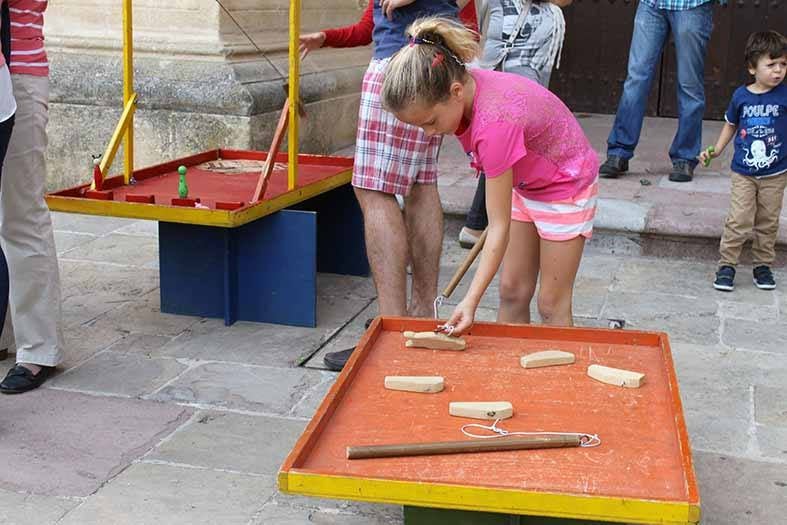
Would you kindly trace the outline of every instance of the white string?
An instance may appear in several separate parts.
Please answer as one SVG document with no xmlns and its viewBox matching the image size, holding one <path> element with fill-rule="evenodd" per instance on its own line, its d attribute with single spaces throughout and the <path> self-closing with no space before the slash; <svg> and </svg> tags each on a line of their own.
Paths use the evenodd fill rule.
<svg viewBox="0 0 787 525">
<path fill-rule="evenodd" d="M 442 306 L 444 300 L 444 296 L 442 295 L 438 295 L 433 304 L 434 310 L 434 317 L 435 319 L 439 319 L 439 307 Z"/>
<path fill-rule="evenodd" d="M 554 16 L 554 25 L 552 37 L 550 41 L 548 53 L 548 65 L 554 65 L 555 69 L 559 69 L 565 35 L 565 19 L 561 8 L 553 4 L 548 4 Z"/>
<path fill-rule="evenodd" d="M 453 325 L 446 324 L 444 325 L 440 325 L 439 324 L 438 329 L 442 330 L 446 335 L 451 336 L 455 330 L 455 326 Z"/>
<path fill-rule="evenodd" d="M 492 439 L 507 436 L 519 435 L 532 436 L 556 435 L 567 436 L 579 436 L 580 440 L 580 446 L 585 448 L 598 446 L 602 443 L 600 437 L 596 434 L 592 434 L 572 432 L 539 432 L 509 431 L 497 426 L 497 423 L 502 420 L 497 418 L 491 426 L 472 423 L 461 426 L 462 433 L 468 437 L 482 439 Z M 487 435 L 475 434 L 466 430 L 468 428 L 477 428 L 494 433 L 491 435 Z"/>
</svg>

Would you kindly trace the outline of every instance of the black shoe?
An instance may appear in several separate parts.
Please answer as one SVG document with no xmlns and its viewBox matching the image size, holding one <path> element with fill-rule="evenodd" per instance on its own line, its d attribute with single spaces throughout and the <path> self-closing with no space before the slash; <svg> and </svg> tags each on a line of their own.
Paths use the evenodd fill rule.
<svg viewBox="0 0 787 525">
<path fill-rule="evenodd" d="M 669 175 L 669 180 L 675 182 L 688 182 L 692 181 L 694 173 L 694 168 L 692 164 L 686 161 L 680 160 L 673 162 L 673 167 L 671 172 Z"/>
<path fill-rule="evenodd" d="M 617 156 L 610 155 L 602 165 L 599 170 L 600 177 L 605 178 L 617 178 L 625 174 L 628 170 L 628 160 Z"/>
<path fill-rule="evenodd" d="M 765 265 L 761 265 L 753 268 L 753 281 L 757 288 L 765 290 L 770 290 L 775 289 L 776 285 L 771 269 Z"/>
<path fill-rule="evenodd" d="M 328 353 L 323 358 L 324 363 L 329 370 L 334 371 L 341 371 L 349 359 L 356 347 L 352 347 L 344 350 Z"/>
<path fill-rule="evenodd" d="M 353 347 L 344 350 L 328 353 L 324 356 L 323 360 L 328 369 L 332 371 L 341 371 L 353 352 L 355 348 Z M 374 320 L 374 318 L 370 318 L 365 321 L 364 325 L 367 330 Z"/>
<path fill-rule="evenodd" d="M 720 267 L 716 273 L 716 278 L 713 285 L 716 290 L 725 291 L 732 291 L 734 288 L 734 279 L 736 271 L 732 266 L 725 265 Z"/>
<path fill-rule="evenodd" d="M 40 387 L 52 373 L 56 367 L 41 367 L 41 369 L 36 375 L 26 367 L 16 364 L 8 373 L 5 378 L 0 384 L 0 391 L 4 394 L 16 394 L 25 392 Z"/>
</svg>

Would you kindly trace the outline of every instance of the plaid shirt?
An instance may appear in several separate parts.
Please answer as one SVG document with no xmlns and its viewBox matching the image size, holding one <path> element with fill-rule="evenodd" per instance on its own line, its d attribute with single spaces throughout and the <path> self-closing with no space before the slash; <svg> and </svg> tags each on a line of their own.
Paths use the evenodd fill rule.
<svg viewBox="0 0 787 525">
<path fill-rule="evenodd" d="M 702 5 L 714 1 L 712 0 L 640 0 L 644 3 L 656 9 L 673 10 L 686 10 L 695 8 Z M 726 4 L 728 0 L 718 0 L 720 4 Z"/>
</svg>

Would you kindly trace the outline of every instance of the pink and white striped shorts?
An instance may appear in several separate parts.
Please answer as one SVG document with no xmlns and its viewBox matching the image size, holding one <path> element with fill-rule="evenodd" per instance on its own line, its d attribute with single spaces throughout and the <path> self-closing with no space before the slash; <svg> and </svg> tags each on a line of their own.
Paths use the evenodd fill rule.
<svg viewBox="0 0 787 525">
<path fill-rule="evenodd" d="M 405 124 L 383 109 L 380 96 L 384 75 L 384 71 L 389 59 L 371 61 L 363 80 L 356 141 L 352 185 L 356 187 L 392 194 L 407 195 L 414 184 L 436 184 L 438 156 L 441 143 L 441 136 L 428 137 L 421 128 Z"/>
<path fill-rule="evenodd" d="M 564 241 L 580 236 L 590 239 L 592 235 L 593 225 L 599 188 L 598 178 L 592 184 L 572 198 L 557 201 L 547 202 L 528 199 L 524 197 L 516 191 L 513 192 L 512 205 L 512 220 L 523 222 L 533 222 L 541 239 L 555 241 Z"/>
</svg>

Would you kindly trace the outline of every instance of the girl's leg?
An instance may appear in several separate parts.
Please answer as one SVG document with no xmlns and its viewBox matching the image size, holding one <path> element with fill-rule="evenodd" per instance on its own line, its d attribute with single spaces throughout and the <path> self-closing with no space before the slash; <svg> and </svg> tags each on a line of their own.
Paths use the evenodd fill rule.
<svg viewBox="0 0 787 525">
<path fill-rule="evenodd" d="M 512 221 L 511 225 L 509 243 L 503 259 L 500 281 L 500 303 L 497 320 L 501 322 L 516 323 L 530 323 L 530 304 L 534 294 L 539 271 L 539 238 L 535 225 L 531 222 Z"/>
<path fill-rule="evenodd" d="M 540 266 L 541 270 L 540 287 L 537 301 L 539 313 L 544 324 L 560 326 L 573 326 L 572 299 L 575 279 L 581 259 L 585 242 L 585 237 L 579 236 L 567 241 L 553 241 L 542 239 L 540 243 Z"/>
</svg>

